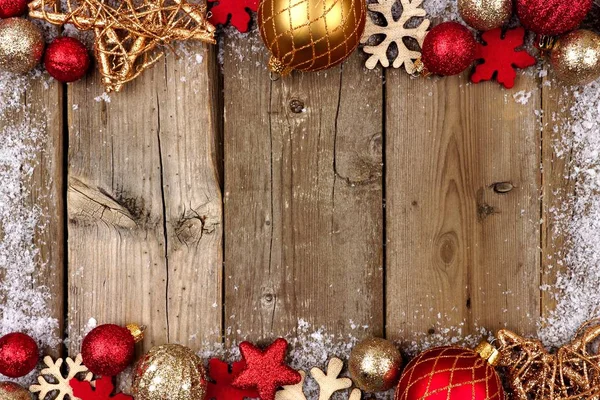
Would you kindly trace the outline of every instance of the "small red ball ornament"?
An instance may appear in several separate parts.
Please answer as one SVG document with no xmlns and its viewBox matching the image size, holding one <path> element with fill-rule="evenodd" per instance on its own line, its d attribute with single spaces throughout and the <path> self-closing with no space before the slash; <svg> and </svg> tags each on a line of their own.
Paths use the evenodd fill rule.
<svg viewBox="0 0 600 400">
<path fill-rule="evenodd" d="M 397 400 L 504 400 L 505 397 L 501 381 L 493 366 L 474 351 L 465 348 L 448 346 L 435 348 L 424 352 L 419 355 L 408 364 L 398 385 L 395 398 Z"/>
<path fill-rule="evenodd" d="M 38 347 L 35 341 L 28 335 L 21 333 L 11 333 L 0 338 L 0 374 L 13 378 L 21 377 L 26 375 L 34 369 L 37 364 L 39 357 Z"/>
<path fill-rule="evenodd" d="M 471 32 L 464 26 L 455 22 L 447 22 L 436 26 L 429 32 L 425 38 L 422 49 L 422 61 L 427 70 L 433 74 L 447 76 L 459 74 L 465 70 L 474 62 L 476 50 L 476 42 Z"/>
<path fill-rule="evenodd" d="M 586 16 L 592 8 L 593 0 L 517 0 L 516 5 L 518 16 L 523 26 L 539 35 L 556 36 L 563 34 L 578 28 Z"/>
<path fill-rule="evenodd" d="M 49 74 L 57 80 L 64 83 L 73 82 L 78 80 L 85 76 L 90 64 L 90 58 L 87 49 L 79 40 L 69 37 L 61 37 L 54 40 L 47 48 L 44 58 L 44 65 Z"/>
<path fill-rule="evenodd" d="M 142 330 L 136 325 L 129 325 L 125 328 L 117 325 L 109 324 L 105 324 L 94 328 L 84 339 L 82 345 L 82 356 L 84 365 L 92 372 L 97 375 L 106 376 L 116 376 L 129 366 L 133 360 L 135 351 L 135 343 L 141 341 L 143 338 Z"/>
<path fill-rule="evenodd" d="M 0 0 L 0 19 L 22 16 L 27 11 L 28 5 L 27 0 Z"/>
</svg>

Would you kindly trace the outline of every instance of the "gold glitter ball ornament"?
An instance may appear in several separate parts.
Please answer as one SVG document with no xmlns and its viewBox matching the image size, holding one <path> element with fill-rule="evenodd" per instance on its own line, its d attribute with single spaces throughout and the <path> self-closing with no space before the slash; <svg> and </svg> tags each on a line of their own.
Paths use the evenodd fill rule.
<svg viewBox="0 0 600 400">
<path fill-rule="evenodd" d="M 344 61 L 357 47 L 364 31 L 366 20 L 366 2 L 362 0 L 261 0 L 258 12 L 258 24 L 263 41 L 272 54 L 269 64 L 271 71 L 285 76 L 293 70 L 308 71 L 317 71 L 332 67 Z"/>
<path fill-rule="evenodd" d="M 175 344 L 167 344 L 153 348 L 139 360 L 134 371 L 133 384 L 133 395 L 136 400 L 202 400 L 206 397 L 207 385 L 207 379 L 202 360 L 189 348 Z"/>
<path fill-rule="evenodd" d="M 42 57 L 45 45 L 44 38 L 39 28 L 29 21 L 21 18 L 9 18 L 0 21 L 0 70 L 16 73 L 24 74 L 34 69 L 39 63 Z"/>
<path fill-rule="evenodd" d="M 600 78 L 600 36 L 591 31 L 585 30 L 580 30 L 569 33 L 560 38 L 553 48 L 551 56 L 551 63 L 558 78 L 566 84 L 575 85 L 581 85 L 589 83 Z"/>
<path fill-rule="evenodd" d="M 31 393 L 26 389 L 19 385 L 15 383 L 6 381 L 7 382 L 0 382 L 0 400 L 31 400 L 32 398 Z"/>
<path fill-rule="evenodd" d="M 399 379 L 403 362 L 402 356 L 393 343 L 387 340 L 379 338 L 368 338 L 358 343 L 352 350 L 349 361 L 349 372 L 352 379 L 357 387 L 367 392 L 377 392 L 389 390 L 396 385 Z"/>
<path fill-rule="evenodd" d="M 464 21 L 470 26 L 480 31 L 486 31 L 501 27 L 509 21 L 513 12 L 513 0 L 458 0 L 458 9 Z"/>
</svg>

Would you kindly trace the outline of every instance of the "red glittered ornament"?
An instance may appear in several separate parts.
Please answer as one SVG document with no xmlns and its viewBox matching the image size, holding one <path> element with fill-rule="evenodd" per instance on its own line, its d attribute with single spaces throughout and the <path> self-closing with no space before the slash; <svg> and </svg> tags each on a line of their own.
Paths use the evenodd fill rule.
<svg viewBox="0 0 600 400">
<path fill-rule="evenodd" d="M 0 19 L 3 19 L 13 17 L 17 17 L 23 15 L 27 11 L 28 5 L 27 0 L 0 0 Z"/>
<path fill-rule="evenodd" d="M 471 32 L 464 26 L 455 22 L 447 22 L 436 26 L 429 32 L 425 38 L 422 49 L 422 61 L 429 73 L 446 76 L 459 74 L 465 70 L 474 62 L 476 49 L 476 42 Z"/>
<path fill-rule="evenodd" d="M 529 30 L 541 35 L 556 36 L 566 33 L 575 29 L 579 26 L 592 8 L 593 0 L 517 0 L 516 5 L 517 13 L 522 24 Z"/>
<path fill-rule="evenodd" d="M 90 58 L 87 49 L 79 40 L 69 37 L 61 37 L 54 40 L 47 48 L 44 58 L 44 65 L 49 74 L 57 80 L 64 83 L 77 81 L 85 76 L 90 64 Z"/>
<path fill-rule="evenodd" d="M 408 364 L 398 385 L 395 397 L 396 400 L 504 400 L 505 397 L 501 381 L 493 366 L 474 351 L 465 348 L 448 346 L 431 349 L 420 354 Z"/>
<path fill-rule="evenodd" d="M 135 351 L 135 343 L 142 340 L 142 331 L 137 325 L 129 325 L 127 328 L 116 325 L 106 324 L 94 328 L 84 339 L 82 345 L 82 356 L 84 365 L 92 372 L 97 375 L 106 376 L 113 376 L 117 375 L 130 365 L 133 360 Z"/>
<path fill-rule="evenodd" d="M 0 338 L 0 374 L 13 378 L 21 377 L 26 375 L 34 369 L 37 364 L 39 357 L 38 347 L 35 341 L 28 335 L 21 333 L 11 333 Z"/>
</svg>

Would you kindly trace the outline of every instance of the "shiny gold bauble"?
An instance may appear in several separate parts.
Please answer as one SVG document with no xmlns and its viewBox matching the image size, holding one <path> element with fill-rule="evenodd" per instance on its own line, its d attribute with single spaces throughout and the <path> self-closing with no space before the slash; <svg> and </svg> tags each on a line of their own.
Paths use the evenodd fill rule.
<svg viewBox="0 0 600 400">
<path fill-rule="evenodd" d="M 572 85 L 586 84 L 600 78 L 600 36 L 591 31 L 585 30 L 578 30 L 561 37 L 555 45 L 551 55 L 551 63 L 558 78 L 565 83 Z"/>
<path fill-rule="evenodd" d="M 0 400 L 32 400 L 32 395 L 28 390 L 17 384 L 12 382 L 0 382 Z"/>
<path fill-rule="evenodd" d="M 206 375 L 202 360 L 189 348 L 174 344 L 168 344 L 153 348 L 139 360 L 134 371 L 133 384 L 133 395 L 136 400 L 202 400 L 206 397 L 207 383 Z"/>
<path fill-rule="evenodd" d="M 486 31 L 501 27 L 509 21 L 513 12 L 513 0 L 458 0 L 458 9 L 464 21 L 469 25 L 479 31 Z"/>
<path fill-rule="evenodd" d="M 379 338 L 368 338 L 358 343 L 352 350 L 349 361 L 349 373 L 356 386 L 366 392 L 377 392 L 389 390 L 396 385 L 399 379 L 403 362 L 402 356 L 394 344 L 387 340 Z"/>
<path fill-rule="evenodd" d="M 362 0 L 261 0 L 258 12 L 258 24 L 263 41 L 272 54 L 269 66 L 272 71 L 284 75 L 294 70 L 307 71 L 316 71 L 329 68 L 344 61 L 356 48 L 364 31 L 366 19 L 366 1 Z"/>
<path fill-rule="evenodd" d="M 39 28 L 29 21 L 22 18 L 9 18 L 4 20 L 0 20 L 0 70 L 3 70 L 16 73 L 27 73 L 36 67 L 39 63 L 42 57 L 45 45 L 44 38 Z"/>
</svg>

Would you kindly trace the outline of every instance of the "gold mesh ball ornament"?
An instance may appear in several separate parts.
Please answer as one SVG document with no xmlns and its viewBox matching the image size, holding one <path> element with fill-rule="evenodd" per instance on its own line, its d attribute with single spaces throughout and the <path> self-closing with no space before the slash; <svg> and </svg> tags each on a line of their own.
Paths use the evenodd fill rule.
<svg viewBox="0 0 600 400">
<path fill-rule="evenodd" d="M 344 61 L 357 47 L 364 31 L 366 19 L 366 2 L 362 0 L 262 0 L 258 12 L 258 24 L 263 41 L 272 54 L 268 65 L 272 72 L 285 76 L 293 70 L 306 71 L 317 71 L 332 67 Z"/>
</svg>

